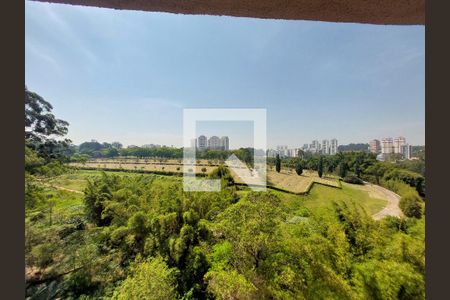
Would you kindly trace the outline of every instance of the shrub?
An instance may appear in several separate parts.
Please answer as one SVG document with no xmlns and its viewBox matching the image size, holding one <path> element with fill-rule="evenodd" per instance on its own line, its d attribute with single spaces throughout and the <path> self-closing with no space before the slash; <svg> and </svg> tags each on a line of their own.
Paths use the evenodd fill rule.
<svg viewBox="0 0 450 300">
<path fill-rule="evenodd" d="M 41 244 L 36 246 L 32 249 L 31 254 L 34 259 L 34 264 L 41 268 L 44 268 L 50 265 L 53 261 L 53 254 L 55 250 L 55 245 L 48 243 L 44 244 Z"/>
<path fill-rule="evenodd" d="M 297 174 L 298 175 L 300 176 L 303 172 L 303 167 L 299 162 L 296 166 L 295 170 Z"/>
<path fill-rule="evenodd" d="M 363 180 L 362 179 L 358 177 L 353 175 L 354 176 L 348 176 L 343 178 L 343 181 L 347 183 L 356 184 L 360 184 L 360 185 L 364 184 Z"/>
<path fill-rule="evenodd" d="M 118 300 L 125 299 L 176 299 L 176 270 L 169 268 L 161 257 L 157 257 L 155 258 L 151 258 L 141 263 L 137 263 L 132 269 L 132 275 L 126 278 L 114 293 L 112 299 Z"/>
<path fill-rule="evenodd" d="M 422 201 L 420 197 L 415 193 L 411 192 L 412 193 L 405 194 L 401 199 L 399 205 L 400 208 L 405 215 L 405 216 L 410 217 L 421 218 L 422 212 Z"/>
</svg>

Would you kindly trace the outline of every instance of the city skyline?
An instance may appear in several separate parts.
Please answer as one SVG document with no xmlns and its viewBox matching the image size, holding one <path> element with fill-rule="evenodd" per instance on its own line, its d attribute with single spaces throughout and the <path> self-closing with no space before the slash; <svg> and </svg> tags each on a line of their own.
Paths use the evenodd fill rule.
<svg viewBox="0 0 450 300">
<path fill-rule="evenodd" d="M 56 116 L 70 123 L 68 137 L 76 144 L 93 139 L 110 142 L 117 140 L 126 145 L 152 143 L 182 146 L 182 108 L 267 108 L 268 147 L 285 144 L 296 148 L 316 138 L 337 137 L 341 144 L 368 142 L 375 137 L 406 135 L 412 145 L 425 144 L 424 47 L 424 28 L 420 26 L 379 26 L 363 24 L 332 24 L 325 22 L 266 20 L 227 17 L 191 16 L 114 10 L 32 2 L 27 1 L 25 17 L 26 64 L 25 75 L 28 89 L 39 94 L 53 105 Z M 224 126 L 223 134 L 231 137 L 235 148 L 247 145 L 249 134 L 239 136 L 240 126 Z"/>
</svg>

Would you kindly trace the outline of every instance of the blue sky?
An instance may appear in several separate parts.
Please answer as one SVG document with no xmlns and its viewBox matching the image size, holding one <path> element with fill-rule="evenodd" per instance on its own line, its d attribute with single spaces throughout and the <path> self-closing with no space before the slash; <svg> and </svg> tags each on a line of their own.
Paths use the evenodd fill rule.
<svg viewBox="0 0 450 300">
<path fill-rule="evenodd" d="M 126 145 L 155 143 L 178 146 L 182 145 L 182 108 L 267 108 L 268 145 L 272 147 L 281 144 L 300 146 L 314 139 L 337 138 L 340 144 L 363 142 L 387 136 L 404 136 L 412 144 L 425 144 L 425 88 L 424 77 L 425 31 L 423 26 L 388 26 L 300 21 L 266 20 L 243 18 L 204 16 L 190 16 L 171 14 L 113 10 L 33 2 L 27 1 L 25 42 L 26 82 L 29 89 L 38 93 L 53 104 L 55 114 L 70 123 L 68 136 L 76 144 L 92 139 L 109 142 L 118 140 Z M 218 135 L 229 134 L 231 147 L 246 146 L 253 131 L 247 122 L 242 122 L 242 127 L 217 125 Z M 207 134 L 215 132 L 213 126 L 203 130 Z"/>
</svg>

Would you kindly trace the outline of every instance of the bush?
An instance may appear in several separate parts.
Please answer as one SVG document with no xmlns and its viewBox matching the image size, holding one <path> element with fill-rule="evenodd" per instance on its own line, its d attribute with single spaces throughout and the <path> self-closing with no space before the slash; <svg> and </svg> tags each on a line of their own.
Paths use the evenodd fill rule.
<svg viewBox="0 0 450 300">
<path fill-rule="evenodd" d="M 344 182 L 354 184 L 360 184 L 360 185 L 364 184 L 363 180 L 362 179 L 357 177 L 358 176 L 346 176 L 348 177 L 344 177 L 343 180 Z"/>
<path fill-rule="evenodd" d="M 296 166 L 295 170 L 297 174 L 298 175 L 300 176 L 303 172 L 303 168 L 302 164 L 298 163 Z"/>
<path fill-rule="evenodd" d="M 405 216 L 410 217 L 421 218 L 422 214 L 422 201 L 420 197 L 415 193 L 411 192 L 412 193 L 405 194 L 401 199 L 399 205 L 400 208 L 405 215 Z"/>
<path fill-rule="evenodd" d="M 112 299 L 118 300 L 125 299 L 176 299 L 176 269 L 169 268 L 161 257 L 154 258 L 150 258 L 142 263 L 136 263 L 132 269 L 132 275 L 128 276 L 117 289 L 114 293 Z"/>
<path fill-rule="evenodd" d="M 407 170 L 399 169 L 396 168 L 391 170 L 384 175 L 384 180 L 399 180 L 415 188 L 419 194 L 424 195 L 425 191 L 425 178 L 421 175 Z"/>
<path fill-rule="evenodd" d="M 52 244 L 48 243 L 44 244 L 41 244 L 34 247 L 31 252 L 31 256 L 32 256 L 34 260 L 34 264 L 41 268 L 44 268 L 50 265 L 53 261 L 53 254 L 55 250 L 56 246 Z"/>
</svg>

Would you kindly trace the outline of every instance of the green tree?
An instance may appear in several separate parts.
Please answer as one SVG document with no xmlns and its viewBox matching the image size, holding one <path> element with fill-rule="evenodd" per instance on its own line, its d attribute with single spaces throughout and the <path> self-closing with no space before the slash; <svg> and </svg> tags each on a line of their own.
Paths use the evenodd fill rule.
<svg viewBox="0 0 450 300">
<path fill-rule="evenodd" d="M 318 176 L 321 178 L 323 174 L 324 165 L 323 164 L 323 158 L 324 157 L 320 156 L 318 166 Z"/>
<path fill-rule="evenodd" d="M 27 146 L 37 151 L 39 155 L 47 159 L 47 160 L 55 158 L 60 159 L 68 155 L 69 147 L 71 141 L 67 139 L 63 140 L 58 140 L 54 137 L 61 137 L 67 134 L 69 123 L 63 120 L 57 119 L 52 112 L 53 106 L 36 93 L 29 91 L 25 85 L 25 140 Z"/>
<path fill-rule="evenodd" d="M 155 258 L 151 258 L 141 263 L 137 262 L 135 267 L 133 268 L 132 273 L 129 277 L 127 277 L 114 293 L 112 299 L 117 300 L 127 300 L 140 299 L 157 300 L 161 299 L 166 300 L 176 299 L 177 295 L 176 290 L 176 270 L 168 267 L 161 257 L 157 257 Z"/>
<path fill-rule="evenodd" d="M 281 160 L 279 154 L 277 154 L 276 157 L 275 165 L 276 169 L 276 172 L 280 173 L 281 169 Z"/>
<path fill-rule="evenodd" d="M 111 190 L 115 188 L 117 180 L 117 177 L 113 176 L 107 176 L 104 172 L 101 178 L 94 179 L 93 181 L 88 181 L 88 184 L 84 192 L 85 213 L 88 220 L 98 226 L 106 226 L 110 224 L 111 220 L 110 216 L 105 216 L 104 212 L 107 202 L 112 199 L 112 195 Z"/>
<path fill-rule="evenodd" d="M 256 287 L 252 283 L 248 281 L 244 275 L 240 274 L 235 270 L 222 270 L 212 271 L 206 274 L 205 278 L 208 282 L 208 291 L 214 295 L 218 299 L 251 299 L 253 294 L 256 290 Z"/>
<path fill-rule="evenodd" d="M 295 168 L 297 175 L 299 175 L 300 176 L 303 172 L 303 167 L 301 162 L 299 162 L 296 164 L 296 168 Z"/>
<path fill-rule="evenodd" d="M 423 202 L 418 195 L 414 192 L 411 192 L 406 194 L 400 199 L 399 206 L 403 213 L 408 217 L 421 218 L 422 214 L 422 202 Z"/>
<path fill-rule="evenodd" d="M 338 173 L 341 178 L 345 178 L 347 174 L 348 168 L 348 166 L 346 162 L 345 161 L 341 161 L 339 165 Z"/>
</svg>

